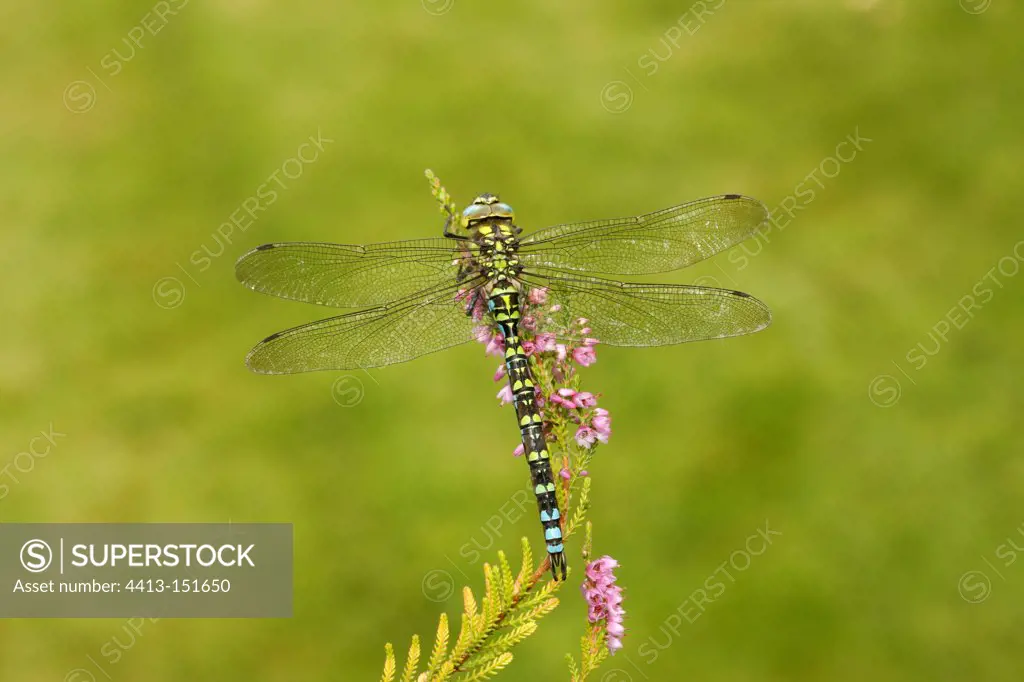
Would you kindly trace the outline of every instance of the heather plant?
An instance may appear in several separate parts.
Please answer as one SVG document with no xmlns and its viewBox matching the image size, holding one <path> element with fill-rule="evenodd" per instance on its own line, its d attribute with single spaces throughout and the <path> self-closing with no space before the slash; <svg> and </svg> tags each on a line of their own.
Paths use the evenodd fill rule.
<svg viewBox="0 0 1024 682">
<path fill-rule="evenodd" d="M 583 389 L 580 370 L 596 363 L 598 339 L 591 337 L 586 319 L 575 318 L 544 288 L 525 289 L 521 301 L 523 346 L 529 358 L 552 465 L 558 469 L 556 493 L 561 511 L 561 529 L 564 540 L 582 535 L 579 552 L 585 567 L 578 607 L 585 624 L 578 658 L 566 653 L 570 681 L 579 682 L 588 679 L 606 657 L 622 647 L 623 623 L 622 593 L 613 571 L 619 564 L 608 555 L 592 560 L 593 530 L 588 515 L 591 503 L 591 464 L 599 447 L 607 443 L 612 433 L 610 412 L 599 406 L 600 395 Z M 498 551 L 494 563 L 485 563 L 483 593 L 479 596 L 468 585 L 462 589 L 463 604 L 458 635 L 452 640 L 447 613 L 441 613 L 429 658 L 421 664 L 420 637 L 413 636 L 399 679 L 403 682 L 458 680 L 464 682 L 492 678 L 513 661 L 512 649 L 537 631 L 539 621 L 561 604 L 557 595 L 565 582 L 548 577 L 549 557 L 536 563 L 528 538 L 522 538 L 520 570 L 514 574 L 505 552 Z M 480 297 L 462 291 L 457 298 L 479 324 L 474 333 L 489 355 L 505 357 L 503 338 L 487 316 Z M 455 216 L 454 202 L 434 175 L 427 171 L 434 195 L 448 219 Z M 388 642 L 382 681 L 391 682 L 400 673 L 392 644 Z M 501 404 L 512 403 L 512 395 L 507 383 L 496 395 Z M 505 380 L 505 364 L 501 364 L 493 376 L 496 382 Z M 513 450 L 514 456 L 523 456 L 522 443 Z"/>
</svg>

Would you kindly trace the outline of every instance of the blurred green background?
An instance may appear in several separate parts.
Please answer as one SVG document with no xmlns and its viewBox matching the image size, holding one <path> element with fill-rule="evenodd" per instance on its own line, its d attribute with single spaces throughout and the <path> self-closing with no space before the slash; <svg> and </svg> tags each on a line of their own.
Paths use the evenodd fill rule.
<svg viewBox="0 0 1024 682">
<path fill-rule="evenodd" d="M 526 466 L 509 455 L 518 438 L 509 410 L 496 407 L 493 360 L 474 344 L 367 374 L 252 375 L 241 360 L 262 336 L 328 312 L 253 294 L 234 282 L 233 263 L 247 249 L 270 240 L 361 242 L 439 235 L 441 221 L 421 172 L 432 167 L 461 203 L 482 191 L 501 192 L 524 227 L 644 212 L 713 193 L 740 192 L 797 209 L 762 239 L 660 281 L 714 283 L 751 292 L 773 307 L 774 325 L 756 336 L 663 349 L 603 349 L 585 381 L 613 414 L 615 434 L 593 465 L 596 550 L 618 558 L 628 614 L 626 646 L 597 680 L 1017 680 L 1022 672 L 1024 561 L 1024 508 L 1020 428 L 1024 275 L 1019 277 L 1024 139 L 1022 9 L 1009 0 L 688 1 L 639 3 L 527 2 L 508 7 L 458 0 L 356 3 L 170 2 L 5 3 L 0 10 L 0 287 L 0 467 L 6 467 L 0 521 L 282 521 L 295 523 L 295 618 L 288 620 L 165 620 L 147 625 L 133 643 L 124 620 L 1 621 L 0 680 L 353 680 L 379 677 L 385 640 L 404 650 L 412 633 L 431 635 L 440 610 L 457 613 L 464 572 L 477 587 L 481 562 L 527 535 L 540 550 L 532 501 L 522 514 L 509 503 L 527 484 Z M 570 584 L 560 608 L 518 652 L 504 680 L 568 679 L 562 655 L 577 651 L 585 610 Z M 218 241 L 215 230 L 289 162 L 287 185 L 255 223 Z M 696 612 L 690 596 L 732 556 L 725 592 Z M 46 458 L 13 460 L 50 426 L 64 435 Z M 766 524 L 781 535 L 747 566 L 740 549 Z M 319 132 L 329 140 L 314 162 L 295 166 L 298 146 Z M 835 161 L 839 143 L 858 133 L 865 141 L 850 161 Z"/>
</svg>

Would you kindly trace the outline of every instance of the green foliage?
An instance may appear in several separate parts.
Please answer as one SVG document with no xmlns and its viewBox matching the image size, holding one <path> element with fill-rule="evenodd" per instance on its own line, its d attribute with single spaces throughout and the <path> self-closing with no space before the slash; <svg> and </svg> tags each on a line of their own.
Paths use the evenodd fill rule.
<svg viewBox="0 0 1024 682">
<path fill-rule="evenodd" d="M 578 666 L 571 655 L 566 655 L 571 682 L 584 682 L 590 673 L 594 672 L 609 655 L 606 643 L 606 637 L 603 621 L 593 624 L 589 624 L 586 633 L 580 640 L 581 654 L 580 664 Z"/>
<path fill-rule="evenodd" d="M 506 667 L 513 660 L 511 649 L 537 631 L 537 621 L 552 611 L 560 603 L 554 594 L 563 583 L 552 580 L 541 582 L 549 567 L 547 558 L 535 568 L 529 541 L 522 538 L 522 566 L 515 578 L 504 553 L 499 551 L 496 565 L 484 564 L 484 592 L 479 601 L 470 586 L 463 587 L 463 608 L 460 633 L 449 651 L 449 631 L 447 614 L 441 614 L 433 648 L 426 669 L 419 673 L 420 644 L 418 636 L 413 636 L 401 682 L 441 682 L 447 680 L 466 682 L 490 678 Z M 392 643 L 385 644 L 386 657 L 382 681 L 393 681 L 396 667 Z"/>
<path fill-rule="evenodd" d="M 385 645 L 386 657 L 384 669 L 381 680 L 384 682 L 393 682 L 396 667 L 396 663 L 394 653 L 393 646 L 390 642 Z"/>
<path fill-rule="evenodd" d="M 457 214 L 458 209 L 453 199 L 441 183 L 440 179 L 430 169 L 426 169 L 424 173 L 431 185 L 432 196 L 440 203 L 440 212 L 450 218 L 454 219 Z"/>
</svg>

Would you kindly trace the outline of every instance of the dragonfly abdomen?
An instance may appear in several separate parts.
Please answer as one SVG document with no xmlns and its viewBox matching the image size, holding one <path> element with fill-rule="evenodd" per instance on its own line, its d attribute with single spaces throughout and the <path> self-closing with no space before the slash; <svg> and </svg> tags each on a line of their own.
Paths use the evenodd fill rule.
<svg viewBox="0 0 1024 682">
<path fill-rule="evenodd" d="M 520 308 L 518 291 L 511 287 L 494 287 L 488 299 L 488 308 L 505 341 L 505 362 L 525 454 L 530 468 L 531 482 L 537 500 L 540 519 L 544 530 L 546 547 L 550 557 L 553 576 L 557 579 L 560 571 L 562 580 L 566 578 L 566 567 L 562 537 L 560 512 L 558 506 L 550 458 L 543 432 L 543 421 L 536 403 L 535 383 L 519 335 Z"/>
</svg>

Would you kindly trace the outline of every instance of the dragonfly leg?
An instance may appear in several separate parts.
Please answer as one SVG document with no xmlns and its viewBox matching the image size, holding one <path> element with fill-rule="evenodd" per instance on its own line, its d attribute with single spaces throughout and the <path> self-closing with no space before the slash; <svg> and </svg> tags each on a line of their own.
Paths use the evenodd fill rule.
<svg viewBox="0 0 1024 682">
<path fill-rule="evenodd" d="M 455 233 L 450 230 L 452 221 L 452 217 L 450 215 L 446 220 L 444 225 L 443 232 L 443 237 L 451 239 L 462 240 L 464 241 L 470 239 L 467 236 L 461 235 Z"/>
<path fill-rule="evenodd" d="M 481 300 L 482 295 L 479 289 L 475 289 L 467 300 L 467 298 L 462 299 L 465 303 L 465 313 L 467 317 L 473 317 L 475 311 Z"/>
</svg>

